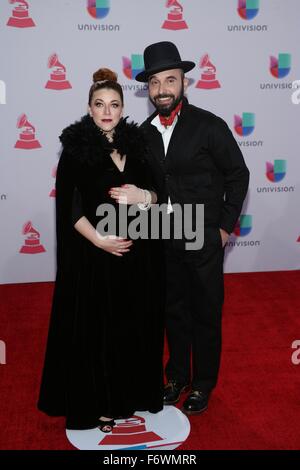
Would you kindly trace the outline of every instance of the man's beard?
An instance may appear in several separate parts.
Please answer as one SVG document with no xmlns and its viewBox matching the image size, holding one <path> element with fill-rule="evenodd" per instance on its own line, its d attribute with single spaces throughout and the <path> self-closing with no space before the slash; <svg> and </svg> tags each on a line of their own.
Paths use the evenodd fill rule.
<svg viewBox="0 0 300 470">
<path fill-rule="evenodd" d="M 183 85 L 181 91 L 177 98 L 176 99 L 174 95 L 166 94 L 161 94 L 154 97 L 155 98 L 150 98 L 150 100 L 160 115 L 166 117 L 170 116 L 171 112 L 175 109 L 182 99 L 184 95 L 184 90 Z M 168 98 L 172 98 L 172 102 L 168 105 L 159 104 L 155 101 L 160 98 Z"/>
</svg>

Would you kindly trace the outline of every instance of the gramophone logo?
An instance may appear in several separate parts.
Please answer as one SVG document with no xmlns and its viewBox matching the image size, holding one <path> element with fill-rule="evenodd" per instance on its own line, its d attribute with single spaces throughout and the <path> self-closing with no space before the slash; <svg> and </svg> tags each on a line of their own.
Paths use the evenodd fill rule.
<svg viewBox="0 0 300 470">
<path fill-rule="evenodd" d="M 27 150 L 40 148 L 41 146 L 39 142 L 35 137 L 35 128 L 28 120 L 26 114 L 22 114 L 17 121 L 17 128 L 22 129 L 19 135 L 19 138 L 16 143 L 14 147 L 19 149 L 23 149 Z"/>
<path fill-rule="evenodd" d="M 133 415 L 131 418 L 124 420 L 124 422 L 116 425 L 113 429 L 111 434 L 104 437 L 99 443 L 99 445 L 114 445 L 118 444 L 129 445 L 136 445 L 141 444 L 146 442 L 148 443 L 160 441 L 164 439 L 156 433 L 152 431 L 147 431 L 144 418 L 140 416 Z"/>
<path fill-rule="evenodd" d="M 237 115 L 234 116 L 234 128 L 236 133 L 240 136 L 247 136 L 251 134 L 254 130 L 255 126 L 255 114 L 253 113 L 242 113 L 242 117 Z"/>
<path fill-rule="evenodd" d="M 266 162 L 266 176 L 269 181 L 274 182 L 278 182 L 283 180 L 286 174 L 286 160 L 274 160 L 274 163 Z"/>
<path fill-rule="evenodd" d="M 237 236 L 242 236 L 240 237 L 246 236 L 251 232 L 252 228 L 252 215 L 248 215 L 245 214 L 241 215 L 234 229 L 234 234 Z"/>
<path fill-rule="evenodd" d="M 144 63 L 143 56 L 139 54 L 132 54 L 130 59 L 126 57 L 122 57 L 123 65 L 123 71 L 125 75 L 128 79 L 135 79 L 136 75 L 142 71 L 144 70 Z"/>
<path fill-rule="evenodd" d="M 97 19 L 101 19 L 107 16 L 110 10 L 110 0 L 87 0 L 87 10 L 90 15 L 94 18 Z"/>
<path fill-rule="evenodd" d="M 54 178 L 56 178 L 57 170 L 57 166 L 55 166 L 52 170 L 51 176 Z M 50 191 L 49 197 L 56 197 L 56 191 L 55 187 L 53 189 L 52 187 L 51 193 Z"/>
<path fill-rule="evenodd" d="M 84 431 L 65 430 L 67 437 L 74 447 L 84 450 L 102 450 L 106 451 L 123 450 L 172 450 L 176 448 L 186 440 L 190 431 L 190 424 L 188 419 L 180 410 L 172 406 L 164 407 L 162 411 L 156 414 L 152 414 L 148 412 L 140 412 L 126 419 L 116 419 L 116 423 L 111 432 L 106 434 L 98 428 L 91 429 L 88 434 Z M 115 457 L 110 453 L 102 463 L 117 463 L 112 459 Z"/>
<path fill-rule="evenodd" d="M 22 231 L 22 233 L 25 237 L 25 242 L 23 246 L 21 248 L 19 252 L 25 254 L 34 254 L 41 253 L 46 251 L 44 247 L 40 243 L 40 234 L 33 226 L 31 221 L 29 221 L 24 224 Z"/>
<path fill-rule="evenodd" d="M 168 12 L 167 20 L 165 20 L 162 26 L 163 29 L 173 30 L 177 30 L 188 29 L 188 28 L 187 24 L 183 18 L 183 8 L 181 4 L 176 0 L 167 0 L 166 4 L 166 8 L 170 9 L 169 14 Z"/>
<path fill-rule="evenodd" d="M 202 69 L 203 71 L 200 80 L 196 83 L 196 88 L 207 89 L 213 89 L 220 88 L 221 86 L 219 82 L 216 78 L 216 68 L 210 60 L 209 56 L 210 55 L 206 54 L 201 58 L 199 66 L 201 70 Z"/>
<path fill-rule="evenodd" d="M 259 11 L 259 0 L 238 0 L 238 6 L 237 10 L 240 17 L 245 20 L 251 20 L 255 17 L 256 17 Z"/>
<path fill-rule="evenodd" d="M 34 21 L 30 18 L 29 13 L 29 5 L 27 1 L 23 0 L 9 0 L 9 3 L 17 5 L 13 7 L 12 15 L 7 22 L 7 26 L 16 27 L 21 28 L 34 27 L 35 25 Z"/>
<path fill-rule="evenodd" d="M 286 77 L 289 73 L 291 69 L 291 54 L 287 53 L 279 53 L 277 58 L 273 56 L 270 57 L 270 71 L 273 77 L 277 78 L 281 78 Z"/>
<path fill-rule="evenodd" d="M 72 88 L 70 83 L 66 78 L 66 67 L 59 62 L 58 55 L 55 53 L 49 57 L 48 62 L 48 68 L 53 69 L 50 75 L 50 79 L 47 82 L 45 86 L 46 89 L 59 90 L 63 90 Z"/>
</svg>

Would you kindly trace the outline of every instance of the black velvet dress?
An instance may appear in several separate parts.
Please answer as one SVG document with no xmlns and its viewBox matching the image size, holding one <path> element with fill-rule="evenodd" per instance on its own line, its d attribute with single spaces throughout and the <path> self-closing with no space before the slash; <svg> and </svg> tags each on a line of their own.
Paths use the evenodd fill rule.
<svg viewBox="0 0 300 470">
<path fill-rule="evenodd" d="M 163 351 L 164 269 L 160 240 L 134 240 L 130 252 L 118 257 L 96 247 L 75 230 L 74 223 L 84 214 L 95 228 L 100 219 L 95 212 L 100 203 L 115 204 L 117 211 L 119 207 L 108 194 L 109 189 L 127 183 L 150 189 L 155 189 L 144 154 L 145 148 L 139 131 L 136 126 L 122 120 L 117 127 L 113 144 L 109 144 L 88 115 L 81 120 L 63 131 L 61 138 L 63 150 L 58 166 L 56 184 L 57 272 L 43 374 L 38 405 L 39 409 L 53 416 L 66 416 L 66 427 L 70 429 L 86 429 L 97 427 L 99 416 L 116 417 L 129 417 L 137 411 L 147 410 L 155 413 L 162 409 L 163 381 L 162 357 Z M 113 147 L 122 155 L 126 154 L 126 163 L 122 173 L 109 156 Z"/>
</svg>

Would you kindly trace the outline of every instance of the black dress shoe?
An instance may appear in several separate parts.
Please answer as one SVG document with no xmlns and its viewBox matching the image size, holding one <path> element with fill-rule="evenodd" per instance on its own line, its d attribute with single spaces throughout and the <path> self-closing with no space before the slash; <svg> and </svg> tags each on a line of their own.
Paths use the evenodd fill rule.
<svg viewBox="0 0 300 470">
<path fill-rule="evenodd" d="M 183 409 L 184 413 L 192 415 L 193 414 L 199 414 L 206 410 L 208 407 L 208 403 L 210 395 L 210 393 L 205 393 L 197 390 L 193 390 L 189 395 L 183 404 Z"/>
<path fill-rule="evenodd" d="M 180 399 L 181 394 L 188 388 L 188 384 L 185 384 L 176 380 L 171 380 L 165 385 L 164 392 L 164 404 L 167 405 L 172 405 L 177 403 Z"/>
</svg>

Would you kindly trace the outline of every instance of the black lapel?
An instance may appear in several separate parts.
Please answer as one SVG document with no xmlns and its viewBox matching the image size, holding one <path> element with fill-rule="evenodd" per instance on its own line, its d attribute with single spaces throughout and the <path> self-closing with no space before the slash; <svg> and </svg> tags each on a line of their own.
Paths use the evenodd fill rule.
<svg viewBox="0 0 300 470">
<path fill-rule="evenodd" d="M 158 131 L 156 127 L 149 123 L 147 131 L 149 138 L 151 149 L 151 150 L 156 158 L 160 161 L 164 161 L 165 157 L 164 146 L 162 136 L 160 132 Z"/>
</svg>

